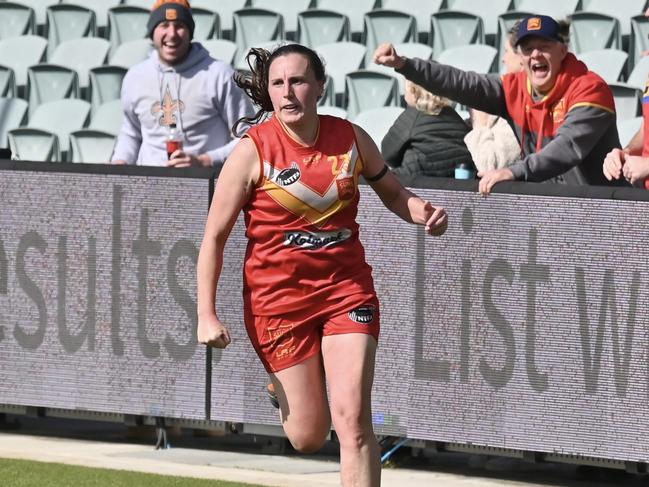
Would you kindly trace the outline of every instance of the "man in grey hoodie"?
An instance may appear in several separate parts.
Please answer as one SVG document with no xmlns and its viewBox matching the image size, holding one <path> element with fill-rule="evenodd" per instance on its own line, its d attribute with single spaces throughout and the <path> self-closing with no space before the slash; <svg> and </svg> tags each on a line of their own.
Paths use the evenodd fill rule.
<svg viewBox="0 0 649 487">
<path fill-rule="evenodd" d="M 112 163 L 180 167 L 198 166 L 209 167 L 224 162 L 238 140 L 231 135 L 231 128 L 238 119 L 254 114 L 249 98 L 233 82 L 234 70 L 227 64 L 212 58 L 200 43 L 192 42 L 194 23 L 189 4 L 186 0 L 156 0 L 148 24 L 149 37 L 153 40 L 154 48 L 147 59 L 129 69 L 123 81 L 121 96 L 124 113 L 124 120 L 112 157 Z M 168 156 L 166 144 L 173 126 L 183 145 Z"/>
</svg>

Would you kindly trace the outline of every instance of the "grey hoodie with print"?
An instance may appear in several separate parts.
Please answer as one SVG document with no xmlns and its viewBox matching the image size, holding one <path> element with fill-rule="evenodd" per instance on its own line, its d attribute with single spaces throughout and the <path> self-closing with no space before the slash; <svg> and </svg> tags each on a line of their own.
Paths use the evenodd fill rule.
<svg viewBox="0 0 649 487">
<path fill-rule="evenodd" d="M 193 42 L 187 59 L 174 67 L 160 63 L 157 51 L 153 49 L 148 58 L 129 69 L 123 81 L 121 95 L 124 119 L 111 160 L 123 160 L 130 164 L 157 166 L 164 166 L 168 159 L 165 143 L 170 125 L 175 123 L 182 136 L 185 152 L 196 154 L 208 153 L 214 165 L 224 162 L 238 140 L 232 137 L 231 128 L 239 118 L 253 114 L 253 108 L 245 93 L 237 87 L 233 80 L 234 71 L 231 66 L 212 58 L 200 43 Z"/>
</svg>

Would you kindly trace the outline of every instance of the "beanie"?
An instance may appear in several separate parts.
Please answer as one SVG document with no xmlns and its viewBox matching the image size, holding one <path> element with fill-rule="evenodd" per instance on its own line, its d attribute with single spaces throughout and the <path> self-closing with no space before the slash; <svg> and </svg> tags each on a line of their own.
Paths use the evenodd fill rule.
<svg viewBox="0 0 649 487">
<path fill-rule="evenodd" d="M 190 29 L 190 37 L 193 38 L 195 23 L 191 11 L 190 3 L 186 0 L 157 0 L 153 6 L 147 25 L 147 36 L 152 39 L 153 32 L 158 24 L 167 21 L 179 21 L 185 24 Z"/>
</svg>

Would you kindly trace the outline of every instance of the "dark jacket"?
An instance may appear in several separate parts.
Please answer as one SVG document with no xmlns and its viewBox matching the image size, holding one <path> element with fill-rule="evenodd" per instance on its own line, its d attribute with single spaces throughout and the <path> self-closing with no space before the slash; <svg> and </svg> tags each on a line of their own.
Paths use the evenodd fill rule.
<svg viewBox="0 0 649 487">
<path fill-rule="evenodd" d="M 430 115 L 422 112 L 413 107 L 408 107 L 396 120 L 384 138 L 381 145 L 381 152 L 386 161 L 393 169 L 393 173 L 407 175 L 423 175 L 437 177 L 453 177 L 455 167 L 460 163 L 467 163 L 472 169 L 474 165 L 470 154 L 463 140 L 469 129 L 459 115 L 451 107 L 444 107 L 439 115 Z"/>
</svg>

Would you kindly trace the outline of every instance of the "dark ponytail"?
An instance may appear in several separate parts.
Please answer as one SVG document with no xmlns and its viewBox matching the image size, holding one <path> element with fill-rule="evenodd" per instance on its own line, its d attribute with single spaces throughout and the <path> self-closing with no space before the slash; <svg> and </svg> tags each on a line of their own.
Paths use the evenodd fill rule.
<svg viewBox="0 0 649 487">
<path fill-rule="evenodd" d="M 273 110 L 272 102 L 268 91 L 269 79 L 269 67 L 276 58 L 293 53 L 302 55 L 306 57 L 310 67 L 313 71 L 316 79 L 324 83 L 326 78 L 323 62 L 315 51 L 300 44 L 287 44 L 277 48 L 271 52 L 262 48 L 251 48 L 245 58 L 250 70 L 249 72 L 239 72 L 235 74 L 234 80 L 238 87 L 244 91 L 258 109 L 254 116 L 243 117 L 236 121 L 232 129 L 233 136 L 239 137 L 238 130 L 240 124 L 244 123 L 250 125 L 257 124 Z"/>
</svg>

